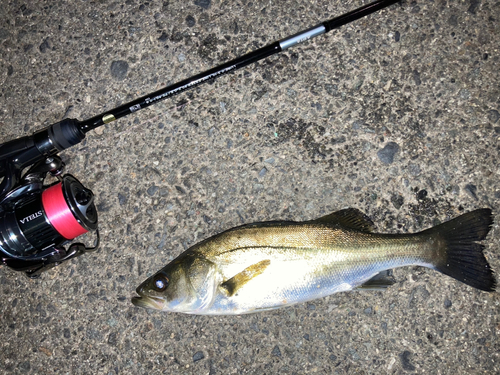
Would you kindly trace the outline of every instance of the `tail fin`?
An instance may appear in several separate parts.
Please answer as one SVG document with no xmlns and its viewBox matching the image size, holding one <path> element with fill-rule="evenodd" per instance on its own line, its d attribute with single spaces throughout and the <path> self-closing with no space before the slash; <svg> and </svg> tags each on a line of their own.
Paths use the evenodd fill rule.
<svg viewBox="0 0 500 375">
<path fill-rule="evenodd" d="M 492 210 L 487 208 L 473 211 L 460 216 L 452 220 L 425 231 L 439 236 L 440 240 L 445 242 L 446 254 L 442 261 L 438 264 L 436 264 L 435 269 L 464 283 L 478 289 L 486 291 L 494 291 L 496 286 L 496 282 L 494 274 L 483 253 L 484 245 L 477 243 L 486 237 L 493 223 Z"/>
</svg>

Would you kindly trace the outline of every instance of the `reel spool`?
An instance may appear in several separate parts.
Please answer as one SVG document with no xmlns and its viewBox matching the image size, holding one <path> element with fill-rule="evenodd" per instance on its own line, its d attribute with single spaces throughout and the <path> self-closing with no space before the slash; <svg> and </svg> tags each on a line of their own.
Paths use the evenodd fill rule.
<svg viewBox="0 0 500 375">
<path fill-rule="evenodd" d="M 94 195 L 91 190 L 86 188 L 74 177 L 66 174 L 59 183 L 43 188 L 39 180 L 22 186 L 7 197 L 2 203 L 3 209 L 0 213 L 0 260 L 6 265 L 16 270 L 25 271 L 31 277 L 35 277 L 41 272 L 71 258 L 96 248 L 88 248 L 81 244 L 72 244 L 67 251 L 62 245 L 89 231 L 97 231 L 98 221 L 97 211 L 94 202 Z"/>
<path fill-rule="evenodd" d="M 94 198 L 92 192 L 84 187 L 80 182 L 70 175 L 65 175 L 61 182 L 47 188 L 39 193 L 34 193 L 19 202 L 10 210 L 0 216 L 0 226 L 2 230 L 0 236 L 0 246 L 14 256 L 25 256 L 34 254 L 36 251 L 45 249 L 51 246 L 56 246 L 62 243 L 75 238 L 91 230 L 97 230 L 97 212 L 93 202 Z"/>
</svg>

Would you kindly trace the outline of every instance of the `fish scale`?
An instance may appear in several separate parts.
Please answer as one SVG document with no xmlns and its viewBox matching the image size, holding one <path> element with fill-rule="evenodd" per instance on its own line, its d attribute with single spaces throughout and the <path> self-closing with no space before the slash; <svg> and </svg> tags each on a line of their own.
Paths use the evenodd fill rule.
<svg viewBox="0 0 500 375">
<path fill-rule="evenodd" d="M 219 265 L 219 270 L 226 280 L 255 263 L 256 259 L 270 259 L 270 266 L 262 274 L 249 281 L 237 294 L 228 298 L 222 293 L 218 295 L 207 314 L 218 314 L 226 310 L 232 309 L 232 313 L 237 314 L 252 312 L 252 305 L 258 305 L 260 310 L 266 310 L 302 302 L 322 297 L 334 293 L 353 289 L 370 279 L 381 271 L 407 265 L 422 265 L 429 266 L 423 251 L 422 238 L 417 236 L 396 237 L 379 235 L 362 236 L 358 233 L 324 227 L 325 228 L 307 228 L 299 241 L 288 241 L 280 247 L 255 247 L 233 250 L 208 259 Z M 278 229 L 283 235 L 270 234 L 270 243 L 277 237 L 287 238 L 288 231 L 294 230 L 296 226 L 286 227 L 281 226 L 277 228 L 270 227 L 267 232 L 273 232 Z M 314 249 L 303 245 L 311 242 L 311 237 L 323 245 Z M 261 241 L 266 243 L 266 236 L 262 235 Z M 272 284 L 272 288 L 265 287 Z"/>
<path fill-rule="evenodd" d="M 273 309 L 307 301 L 360 287 L 383 288 L 390 286 L 392 281 L 375 277 L 382 271 L 404 266 L 417 265 L 434 269 L 476 288 L 487 291 L 494 291 L 496 283 L 491 269 L 483 254 L 484 245 L 477 243 L 485 238 L 493 223 L 491 209 L 481 209 L 468 213 L 448 222 L 422 232 L 413 234 L 388 234 L 372 233 L 373 225 L 366 215 L 355 209 L 345 209 L 312 221 L 302 222 L 269 222 L 250 224 L 228 230 L 201 242 L 187 250 L 137 288 L 138 297 L 131 299 L 136 306 L 175 312 L 210 315 L 244 314 Z"/>
</svg>

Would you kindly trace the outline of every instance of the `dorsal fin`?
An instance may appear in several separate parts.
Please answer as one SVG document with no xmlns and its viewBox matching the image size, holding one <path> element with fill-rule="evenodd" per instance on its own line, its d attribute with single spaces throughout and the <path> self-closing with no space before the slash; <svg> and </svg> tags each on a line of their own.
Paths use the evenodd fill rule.
<svg viewBox="0 0 500 375">
<path fill-rule="evenodd" d="M 363 213 L 359 210 L 354 208 L 350 208 L 341 210 L 319 218 L 311 221 L 317 223 L 336 224 L 346 228 L 348 228 L 367 233 L 373 232 L 374 228 L 374 225 L 370 218 Z"/>
</svg>

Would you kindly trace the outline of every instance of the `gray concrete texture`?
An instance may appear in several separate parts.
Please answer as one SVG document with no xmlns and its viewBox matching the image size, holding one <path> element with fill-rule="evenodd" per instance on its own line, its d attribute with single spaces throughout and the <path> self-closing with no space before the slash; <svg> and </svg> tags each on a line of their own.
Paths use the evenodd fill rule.
<svg viewBox="0 0 500 375">
<path fill-rule="evenodd" d="M 371 374 L 375 373 L 500 374 L 500 299 L 498 293 L 482 293 L 434 271 L 413 266 L 393 271 L 397 283 L 384 292 L 350 292 L 275 311 L 244 316 L 205 317 L 147 311 L 129 303 L 137 285 L 191 245 L 221 231 L 244 223 L 272 220 L 309 220 L 345 207 L 357 207 L 373 219 L 379 232 L 416 232 L 476 208 L 492 207 L 500 223 L 499 141 L 500 133 L 499 73 L 500 3 L 492 0 L 438 1 L 405 1 L 347 26 L 89 133 L 84 142 L 62 153 L 67 169 L 97 195 L 102 245 L 100 250 L 54 268 L 35 281 L 4 267 L 0 271 L 1 299 L 0 372 L 12 374 Z M 0 9 L 1 77 L 0 142 L 22 136 L 67 117 L 84 119 L 362 5 L 358 2 L 317 0 L 299 1 L 230 0 L 148 1 L 3 1 Z M 500 270 L 499 227 L 495 224 L 487 239 L 485 253 L 494 269 Z M 93 236 L 82 237 L 90 245 Z"/>
</svg>

